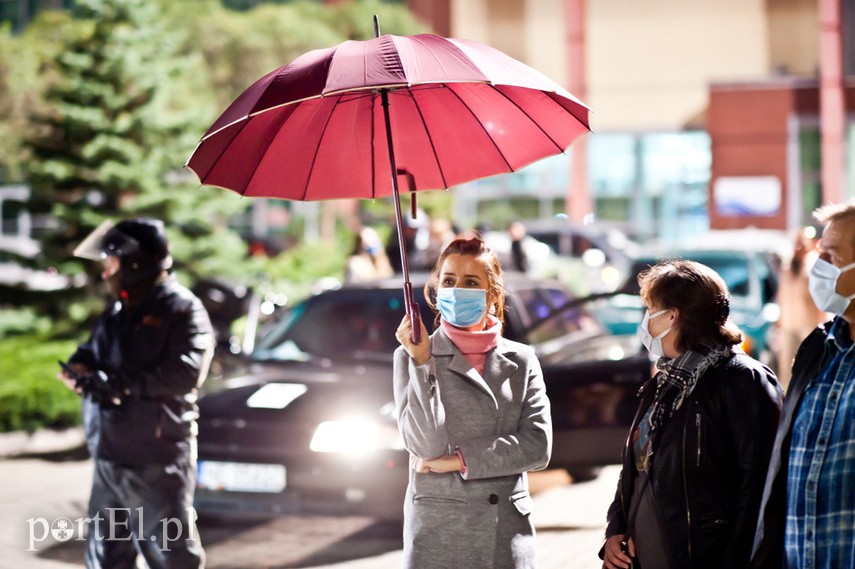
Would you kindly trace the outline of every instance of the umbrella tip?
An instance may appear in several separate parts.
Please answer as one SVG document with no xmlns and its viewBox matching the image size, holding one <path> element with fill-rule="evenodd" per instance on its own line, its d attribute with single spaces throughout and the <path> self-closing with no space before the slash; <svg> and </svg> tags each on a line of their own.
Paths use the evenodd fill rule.
<svg viewBox="0 0 855 569">
<path fill-rule="evenodd" d="M 380 37 L 379 19 L 378 15 L 374 14 L 373 17 L 373 21 L 374 27 L 375 37 Z"/>
</svg>

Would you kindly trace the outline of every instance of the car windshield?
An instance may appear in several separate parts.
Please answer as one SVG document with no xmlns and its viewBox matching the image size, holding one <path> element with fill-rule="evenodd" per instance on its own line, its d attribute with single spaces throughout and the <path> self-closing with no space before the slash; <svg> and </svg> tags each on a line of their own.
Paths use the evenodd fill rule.
<svg viewBox="0 0 855 569">
<path fill-rule="evenodd" d="M 390 356 L 399 344 L 394 335 L 404 313 L 402 296 L 399 290 L 392 291 L 360 290 L 345 294 L 323 294 L 308 299 L 287 312 L 280 322 L 262 337 L 252 357 L 259 360 L 307 360 L 311 356 L 341 359 L 360 358 L 383 355 Z M 425 323 L 431 329 L 430 322 Z"/>
<path fill-rule="evenodd" d="M 517 291 L 508 299 L 509 303 L 518 302 L 519 310 L 519 317 L 524 320 L 523 325 L 526 330 L 526 338 L 522 341 L 533 344 L 538 344 L 583 331 L 587 333 L 601 333 L 603 328 L 579 305 L 573 305 L 573 298 L 564 291 L 557 289 L 527 289 Z"/>
<path fill-rule="evenodd" d="M 727 285 L 732 296 L 740 298 L 748 297 L 751 293 L 750 285 L 751 279 L 751 267 L 749 258 L 743 255 L 711 255 L 700 253 L 681 253 L 678 257 L 690 259 L 708 266 L 721 276 Z M 638 295 L 639 290 L 637 279 L 638 275 L 657 263 L 657 259 L 644 259 L 635 262 L 630 273 L 631 277 L 627 281 L 624 291 Z"/>
<path fill-rule="evenodd" d="M 287 311 L 279 321 L 263 335 L 251 357 L 256 360 L 273 361 L 305 361 L 316 357 L 342 360 L 388 360 L 399 344 L 394 334 L 404 314 L 401 289 L 356 289 L 345 289 L 308 298 Z M 568 339 L 576 333 L 587 335 L 602 333 L 602 327 L 579 305 L 560 310 L 573 299 L 564 290 L 543 287 L 517 289 L 508 296 L 506 304 L 505 336 L 510 339 L 536 345 L 559 339 Z M 429 331 L 433 330 L 434 315 L 418 293 L 417 298 L 426 327 Z"/>
<path fill-rule="evenodd" d="M 727 285 L 732 296 L 741 297 L 747 297 L 750 293 L 750 267 L 748 258 L 740 256 L 726 257 L 719 257 L 715 256 L 705 257 L 701 255 L 695 255 L 693 258 L 699 262 L 710 267 L 721 276 Z"/>
</svg>

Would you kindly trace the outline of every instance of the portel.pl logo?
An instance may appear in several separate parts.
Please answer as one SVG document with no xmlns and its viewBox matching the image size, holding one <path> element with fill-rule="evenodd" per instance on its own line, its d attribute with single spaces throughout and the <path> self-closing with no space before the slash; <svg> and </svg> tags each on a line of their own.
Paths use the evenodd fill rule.
<svg viewBox="0 0 855 569">
<path fill-rule="evenodd" d="M 89 531 L 99 531 L 103 534 L 100 538 L 110 541 L 127 541 L 131 540 L 131 515 L 136 516 L 134 527 L 138 533 L 136 539 L 157 541 L 161 551 L 170 551 L 169 544 L 180 539 L 195 540 L 195 525 L 188 522 L 188 532 L 185 538 L 183 521 L 177 517 L 161 518 L 152 528 L 153 532 L 150 536 L 143 533 L 145 527 L 143 507 L 132 510 L 128 508 L 107 508 L 107 518 L 103 518 L 100 512 L 93 517 L 71 519 L 64 517 L 57 518 L 51 521 L 43 517 L 27 518 L 28 530 L 28 552 L 37 552 L 37 545 L 45 541 L 49 536 L 58 542 L 65 542 L 75 539 L 79 541 L 86 539 L 87 526 L 92 525 Z M 187 520 L 195 520 L 195 510 L 191 506 L 187 510 Z"/>
</svg>

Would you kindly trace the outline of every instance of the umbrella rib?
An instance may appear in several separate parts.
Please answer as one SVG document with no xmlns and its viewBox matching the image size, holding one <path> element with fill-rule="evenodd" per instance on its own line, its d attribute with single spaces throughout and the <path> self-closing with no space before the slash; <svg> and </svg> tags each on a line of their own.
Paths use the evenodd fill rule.
<svg viewBox="0 0 855 569">
<path fill-rule="evenodd" d="M 200 176 L 200 183 L 204 185 L 206 181 L 217 164 L 243 130 L 249 124 L 249 118 L 248 116 L 241 120 L 245 121 L 234 135 L 219 153 L 216 159 L 211 162 L 211 166 L 205 174 L 204 177 Z M 197 150 L 205 141 L 204 137 L 197 146 Z M 246 187 L 238 193 L 245 195 Z M 188 166 L 193 154 L 187 162 Z M 235 124 L 240 121 L 235 121 Z M 194 156 L 196 152 L 194 149 Z"/>
<path fill-rule="evenodd" d="M 325 134 L 327 130 L 333 114 L 337 108 L 338 104 L 337 102 L 332 104 L 332 108 L 328 114 L 314 151 L 312 158 L 312 161 L 300 201 L 306 201 L 306 197 L 311 179 L 314 172 L 317 159 Z"/>
<path fill-rule="evenodd" d="M 358 88 L 348 88 L 309 96 L 269 106 L 249 112 L 245 115 L 238 118 L 231 122 L 220 127 L 216 130 L 205 134 L 201 140 L 203 141 L 211 137 L 241 121 L 249 119 L 255 116 L 287 106 L 294 106 L 307 101 L 315 99 L 320 99 L 332 96 L 339 96 L 352 93 L 356 96 L 362 93 L 366 94 L 362 96 L 370 96 L 374 90 L 385 88 L 392 90 L 408 87 L 408 84 L 393 84 L 378 86 L 366 86 Z"/>
<path fill-rule="evenodd" d="M 372 95 L 370 108 L 371 120 L 370 150 L 371 160 L 371 166 L 370 170 L 371 180 L 371 199 L 376 199 L 376 174 L 375 167 L 376 163 L 375 156 L 375 138 L 376 134 L 374 114 L 374 108 L 378 99 L 376 92 Z"/>
<path fill-rule="evenodd" d="M 566 149 L 560 146 L 544 129 L 539 122 L 535 120 L 518 104 L 511 98 L 493 85 L 491 85 L 492 88 L 516 107 L 528 118 L 530 122 L 538 128 L 543 134 L 560 152 L 564 153 Z M 559 106 L 557 102 L 542 91 L 536 91 L 541 94 L 541 96 L 545 97 L 554 104 Z"/>
<path fill-rule="evenodd" d="M 275 130 L 273 135 L 270 140 L 265 146 L 265 149 L 263 153 L 259 158 L 252 170 L 251 174 L 240 195 L 245 195 L 249 188 L 252 184 L 260 168 L 261 163 L 263 162 L 270 150 L 271 144 L 286 123 L 290 120 L 293 115 L 293 112 L 288 114 L 279 123 Z"/>
<path fill-rule="evenodd" d="M 509 162 L 499 147 L 495 140 L 491 137 L 489 133 L 482 123 L 480 119 L 465 102 L 454 89 L 449 88 L 449 91 L 460 101 L 463 106 L 473 117 L 484 132 L 487 138 L 492 144 L 508 168 L 508 172 L 513 172 L 514 169 Z M 488 84 L 488 86 L 493 87 L 493 86 Z"/>
<path fill-rule="evenodd" d="M 409 90 L 408 95 L 410 96 L 417 111 L 420 119 L 423 125 L 424 129 L 428 136 L 428 140 L 442 181 L 443 187 L 448 189 L 448 185 L 443 168 L 438 156 L 437 149 L 427 123 L 417 100 Z"/>
</svg>

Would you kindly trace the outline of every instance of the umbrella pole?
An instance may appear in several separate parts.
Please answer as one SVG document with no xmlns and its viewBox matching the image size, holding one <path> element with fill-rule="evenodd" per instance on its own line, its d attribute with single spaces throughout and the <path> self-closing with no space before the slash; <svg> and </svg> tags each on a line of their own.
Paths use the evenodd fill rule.
<svg viewBox="0 0 855 569">
<path fill-rule="evenodd" d="M 412 326 L 412 342 L 417 345 L 421 340 L 420 312 L 417 304 L 414 300 L 409 274 L 407 251 L 403 231 L 403 224 L 397 176 L 397 170 L 393 146 L 389 110 L 388 89 L 382 89 L 380 93 L 383 110 L 390 166 L 395 210 L 396 223 L 404 281 L 403 288 L 405 307 L 406 312 L 409 316 Z"/>
</svg>

